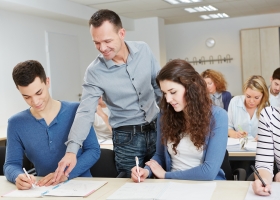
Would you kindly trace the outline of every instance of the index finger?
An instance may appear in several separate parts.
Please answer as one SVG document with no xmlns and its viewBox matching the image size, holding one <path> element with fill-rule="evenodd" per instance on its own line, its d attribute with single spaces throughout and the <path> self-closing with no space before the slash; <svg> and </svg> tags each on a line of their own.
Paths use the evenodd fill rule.
<svg viewBox="0 0 280 200">
<path fill-rule="evenodd" d="M 61 176 L 64 175 L 64 171 L 66 167 L 66 164 L 64 163 L 59 163 L 58 167 L 55 171 L 54 174 L 52 181 L 53 182 L 58 182 L 59 179 L 60 181 Z"/>
</svg>

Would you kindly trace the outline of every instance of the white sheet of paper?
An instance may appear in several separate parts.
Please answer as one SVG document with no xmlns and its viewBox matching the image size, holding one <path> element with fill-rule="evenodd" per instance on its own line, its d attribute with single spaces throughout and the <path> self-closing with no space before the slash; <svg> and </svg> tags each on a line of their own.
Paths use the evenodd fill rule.
<svg viewBox="0 0 280 200">
<path fill-rule="evenodd" d="M 279 200 L 280 198 L 280 192 L 279 187 L 280 189 L 280 183 L 278 182 L 273 182 L 271 185 L 271 195 L 269 196 L 261 196 L 255 195 L 253 190 L 252 187 L 252 182 L 251 182 L 248 189 L 245 199 L 246 200 Z"/>
<path fill-rule="evenodd" d="M 239 139 L 232 138 L 228 138 L 227 144 L 228 146 L 233 145 L 239 145 L 240 143 Z"/>
<path fill-rule="evenodd" d="M 256 150 L 257 146 L 257 142 L 255 141 L 249 141 L 247 142 L 249 143 L 245 144 L 245 148 L 249 150 Z"/>
<path fill-rule="evenodd" d="M 164 192 L 158 199 L 161 200 L 173 199 L 180 200 L 192 199 L 199 200 L 210 200 L 216 187 L 216 182 L 203 183 L 199 184 L 192 184 L 182 183 L 170 182 L 169 186 L 168 187 Z"/>
<path fill-rule="evenodd" d="M 62 184 L 58 187 L 52 190 L 45 194 L 45 196 L 63 196 L 76 197 L 81 196 L 79 197 L 87 196 L 94 192 L 107 183 L 107 181 L 102 181 L 82 180 L 72 180 Z"/>
<path fill-rule="evenodd" d="M 28 190 L 14 190 L 2 196 L 5 197 L 38 197 L 42 196 L 43 193 L 47 191 L 52 190 L 53 187 L 54 187 L 56 186 L 51 186 L 45 187 L 46 186 L 41 187 L 37 186 L 34 188 L 32 188 Z"/>
<path fill-rule="evenodd" d="M 109 200 L 163 200 L 170 199 L 183 200 L 187 199 L 206 200 L 210 200 L 214 191 L 216 186 L 215 182 L 196 184 L 179 183 L 173 182 L 168 182 L 166 183 L 126 183 L 113 194 L 106 199 Z"/>
</svg>

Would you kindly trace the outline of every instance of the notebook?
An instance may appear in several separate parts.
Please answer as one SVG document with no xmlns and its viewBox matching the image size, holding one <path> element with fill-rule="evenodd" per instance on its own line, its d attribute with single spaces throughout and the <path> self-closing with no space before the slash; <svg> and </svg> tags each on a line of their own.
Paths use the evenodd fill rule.
<svg viewBox="0 0 280 200">
<path fill-rule="evenodd" d="M 174 182 L 158 183 L 146 183 L 140 182 L 142 183 L 126 183 L 106 199 L 109 200 L 170 200 L 175 200 L 173 199 L 180 200 L 192 199 L 201 200 L 210 200 L 216 187 L 216 182 L 202 183 L 197 184 L 181 183 Z"/>
<path fill-rule="evenodd" d="M 5 197 L 33 197 L 50 196 L 54 196 L 75 197 L 85 197 L 89 195 L 94 192 L 107 183 L 107 181 L 102 181 L 82 180 L 70 180 L 59 184 L 55 186 L 41 187 L 37 186 L 28 190 L 15 190 L 8 193 L 4 195 L 1 196 Z"/>
</svg>

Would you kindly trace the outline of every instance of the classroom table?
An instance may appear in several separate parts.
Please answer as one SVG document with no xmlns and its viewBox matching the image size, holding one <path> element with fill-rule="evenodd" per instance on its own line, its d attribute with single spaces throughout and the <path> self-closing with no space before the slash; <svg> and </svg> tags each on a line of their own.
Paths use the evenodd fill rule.
<svg viewBox="0 0 280 200">
<path fill-rule="evenodd" d="M 229 155 L 229 160 L 240 160 L 238 161 L 245 160 L 249 160 L 247 161 L 255 160 L 256 152 L 255 150 L 242 149 L 241 150 L 239 145 L 235 145 L 231 146 L 227 146 L 227 148 Z"/>
<path fill-rule="evenodd" d="M 225 200 L 223 199 L 232 200 L 244 200 L 250 183 L 249 181 L 216 181 L 217 185 L 212 197 L 211 200 Z M 90 178 L 93 180 L 104 180 L 109 182 L 104 186 L 99 189 L 86 198 L 87 199 L 104 200 L 108 197 L 124 184 L 128 182 L 132 182 L 131 179 L 125 178 Z M 13 190 L 16 189 L 14 184 L 8 182 L 4 176 L 0 176 L 1 195 Z M 184 183 L 194 183 L 192 184 L 201 183 L 205 181 L 185 181 L 181 180 L 159 179 L 148 179 L 144 182 L 151 182 L 149 183 L 160 182 L 167 182 L 172 181 Z M 72 199 L 81 199 L 83 198 L 75 197 L 43 197 L 43 199 L 57 199 L 61 200 Z M 37 198 L 17 198 L 22 200 L 33 199 L 39 199 Z M 9 200 L 16 199 L 14 198 L 0 197 L 1 198 Z M 85 178 L 76 178 L 81 180 Z M 187 200 L 187 193 L 186 198 Z"/>
</svg>

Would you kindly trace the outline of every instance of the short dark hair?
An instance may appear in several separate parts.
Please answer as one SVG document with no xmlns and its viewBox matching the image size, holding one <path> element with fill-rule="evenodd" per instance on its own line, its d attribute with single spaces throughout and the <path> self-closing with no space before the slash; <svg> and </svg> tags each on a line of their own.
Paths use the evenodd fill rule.
<svg viewBox="0 0 280 200">
<path fill-rule="evenodd" d="M 17 88 L 19 87 L 17 86 L 27 86 L 34 81 L 36 77 L 39 77 L 42 82 L 46 83 L 46 75 L 43 67 L 40 62 L 39 62 L 35 60 L 26 60 L 28 61 L 21 62 L 16 65 L 13 70 L 12 75 L 14 81 Z"/>
<path fill-rule="evenodd" d="M 276 79 L 280 80 L 280 68 L 277 68 L 273 73 L 272 78 L 273 80 Z"/>
<path fill-rule="evenodd" d="M 105 21 L 109 21 L 110 23 L 114 25 L 117 31 L 122 28 L 122 23 L 120 18 L 118 14 L 117 14 L 113 11 L 106 9 L 102 9 L 100 10 L 99 10 L 93 14 L 89 21 L 89 26 L 91 26 L 91 25 L 96 28 L 101 26 Z"/>
</svg>

